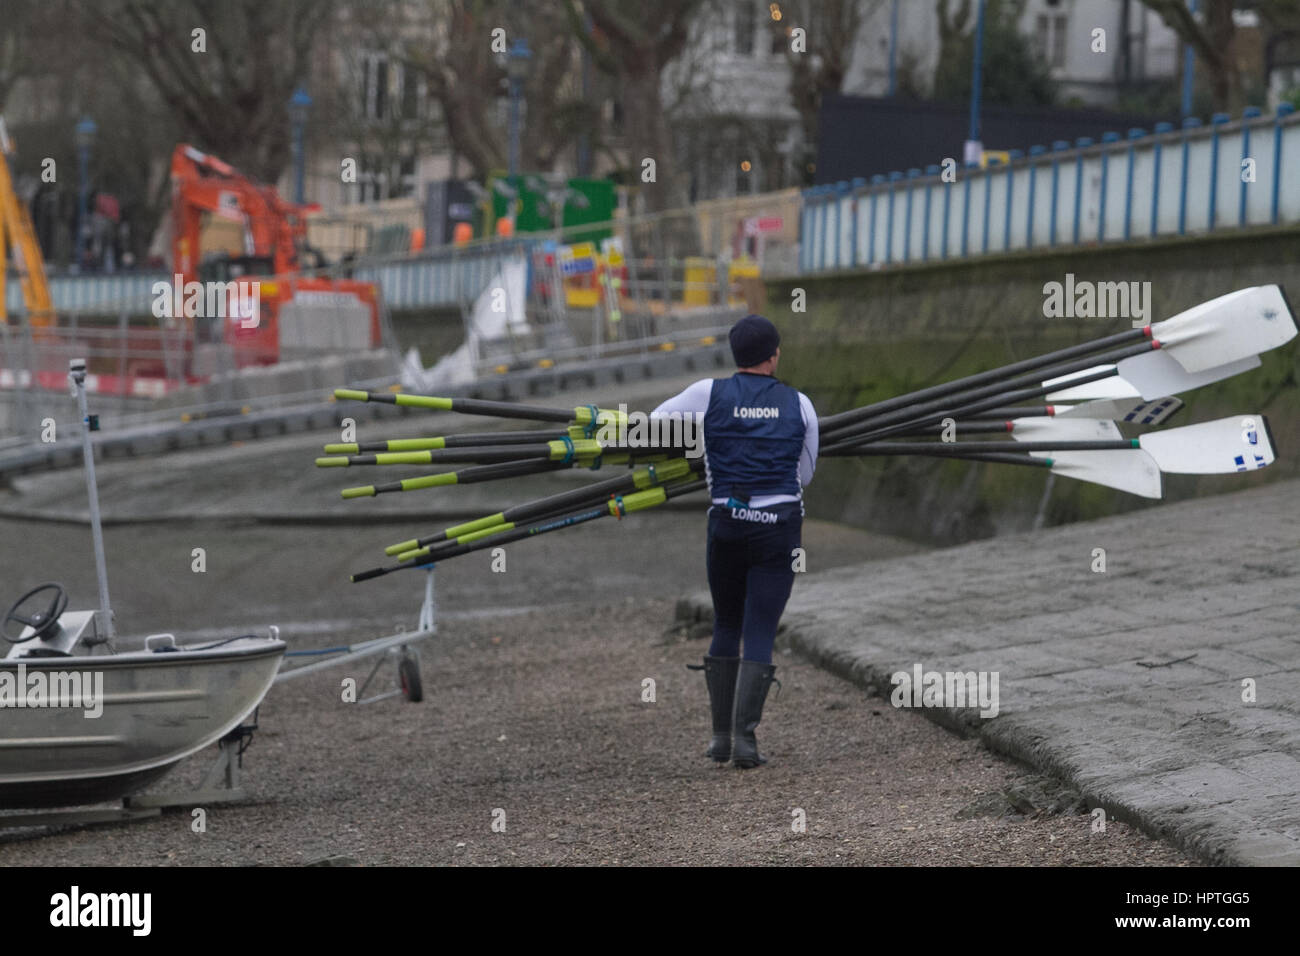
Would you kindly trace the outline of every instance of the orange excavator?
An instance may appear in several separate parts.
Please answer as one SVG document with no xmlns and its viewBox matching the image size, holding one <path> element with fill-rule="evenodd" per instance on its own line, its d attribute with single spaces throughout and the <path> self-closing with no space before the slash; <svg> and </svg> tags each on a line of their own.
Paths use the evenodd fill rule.
<svg viewBox="0 0 1300 956">
<path fill-rule="evenodd" d="M 190 374 L 201 376 L 208 372 L 202 354 L 205 344 L 231 346 L 237 367 L 265 365 L 326 352 L 356 352 L 382 346 L 382 332 L 376 287 L 372 283 L 300 273 L 325 266 L 323 258 L 308 247 L 306 214 L 320 207 L 287 202 L 270 186 L 259 184 L 220 160 L 187 144 L 178 144 L 171 159 L 173 295 L 176 305 L 210 302 L 214 288 L 219 296 L 243 296 L 241 285 L 256 284 L 256 315 L 238 307 L 167 310 L 172 321 L 184 320 L 195 348 Z M 224 233 L 226 242 L 214 241 Z"/>
<path fill-rule="evenodd" d="M 40 330 L 55 323 L 55 318 L 43 260 L 27 208 L 17 197 L 8 164 L 8 157 L 14 153 L 14 147 L 7 133 L 3 118 L 0 116 L 0 322 L 7 322 L 5 251 L 11 248 L 14 265 L 18 274 L 28 322 L 35 329 Z"/>
</svg>

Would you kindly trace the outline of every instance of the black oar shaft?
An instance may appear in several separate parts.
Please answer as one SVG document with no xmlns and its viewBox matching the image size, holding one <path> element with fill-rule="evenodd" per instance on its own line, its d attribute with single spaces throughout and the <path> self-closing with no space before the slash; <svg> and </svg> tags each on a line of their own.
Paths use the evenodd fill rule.
<svg viewBox="0 0 1300 956">
<path fill-rule="evenodd" d="M 1121 440 L 1006 442 L 954 442 L 950 443 L 916 442 L 879 442 L 858 446 L 838 447 L 827 452 L 827 457 L 847 457 L 867 455 L 916 454 L 922 455 L 957 456 L 973 453 L 996 453 L 1115 450 L 1122 450 L 1140 447 L 1137 440 L 1119 439 Z"/>
<path fill-rule="evenodd" d="M 553 451 L 548 444 L 530 444 L 526 445 L 481 446 L 466 448 L 440 449 L 412 452 L 395 452 L 346 456 L 349 466 L 460 463 L 485 464 L 532 460 L 550 460 Z"/>
<path fill-rule="evenodd" d="M 951 427 L 953 433 L 962 435 L 973 434 L 986 434 L 1007 433 L 1011 430 L 1005 421 L 991 421 L 956 421 Z M 898 434 L 905 436 L 940 435 L 950 430 L 950 425 L 936 424 L 907 429 Z M 852 442 L 852 438 L 844 444 Z"/>
<path fill-rule="evenodd" d="M 494 547 L 573 526 L 612 515 L 611 505 L 606 502 L 597 507 L 591 507 L 545 519 L 536 524 L 477 539 L 471 542 L 454 546 L 422 560 L 359 572 L 352 576 L 352 582 L 360 582 L 401 570 L 427 567 L 434 563 L 486 548 Z M 702 479 L 673 485 L 662 486 L 663 500 L 669 500 L 699 491 L 707 487 L 707 482 Z"/>
<path fill-rule="evenodd" d="M 497 480 L 568 468 L 568 464 L 543 460 L 527 460 L 520 462 L 508 462 L 470 467 L 453 472 L 447 472 L 345 490 L 344 498 L 371 497 L 378 494 L 408 491 Z"/>
<path fill-rule="evenodd" d="M 493 445 L 527 444 L 561 439 L 565 437 L 564 433 L 541 430 L 530 431 L 473 433 L 442 436 L 433 441 L 440 441 L 440 448 L 463 448 Z M 359 453 L 383 452 L 408 450 L 407 446 L 411 440 L 398 439 L 360 443 L 357 447 Z M 425 445 L 430 449 L 437 446 Z"/>
<path fill-rule="evenodd" d="M 543 421 L 568 422 L 574 418 L 575 409 L 558 409 L 529 405 L 477 399 L 430 396 L 403 392 L 372 392 L 350 389 L 334 389 L 336 398 L 397 405 L 402 406 L 506 418 Z"/>
<path fill-rule="evenodd" d="M 573 408 L 561 409 L 486 400 L 462 398 L 453 398 L 451 410 L 460 413 L 496 417 L 553 422 L 568 422 L 574 418 Z"/>
<path fill-rule="evenodd" d="M 523 503 L 501 512 L 445 529 L 430 535 L 391 546 L 385 550 L 389 554 L 398 554 L 419 548 L 437 546 L 445 547 L 446 542 L 496 526 L 511 525 L 601 501 L 615 495 L 633 492 L 671 481 L 677 481 L 703 470 L 703 459 L 688 462 L 676 461 L 657 466 L 651 465 L 575 489 Z"/>
<path fill-rule="evenodd" d="M 940 420 L 944 417 L 958 417 L 958 413 L 982 410 L 1068 387 L 1117 375 L 1118 368 L 1106 369 L 1093 374 L 1049 386 L 1043 384 L 1043 378 L 1052 379 L 1080 372 L 1100 364 L 1114 364 L 1126 358 L 1148 353 L 1157 346 L 1149 340 L 1138 344 L 1006 381 L 967 392 L 958 393 L 944 398 L 907 407 L 898 411 L 865 420 L 841 430 L 833 436 L 822 436 L 829 443 L 835 443 L 856 435 L 873 433 L 907 424 L 918 425 Z M 984 401 L 980 408 L 969 408 L 970 403 Z M 1019 391 L 1028 388 L 1029 392 Z"/>
<path fill-rule="evenodd" d="M 941 413 L 919 421 L 908 424 L 852 436 L 836 444 L 840 446 L 869 442 L 900 433 L 905 428 L 940 422 L 947 417 L 958 419 L 974 414 L 1006 401 L 1018 401 L 1036 398 L 1060 388 L 1060 384 L 1048 385 L 1039 385 L 1000 395 L 947 412 Z M 1107 369 L 1072 380 L 1071 385 L 1080 385 L 1114 376 L 1116 373 L 1114 369 Z"/>
<path fill-rule="evenodd" d="M 1054 406 L 1044 405 L 1033 405 L 1029 406 L 1017 406 L 1011 407 L 1003 406 L 963 416 L 966 421 L 1001 420 L 1010 420 L 1019 418 L 1042 417 L 1048 417 L 1054 415 Z"/>
<path fill-rule="evenodd" d="M 1139 328 L 1129 330 L 994 369 L 829 416 L 820 421 L 823 436 L 870 417 L 906 406 L 943 397 L 972 388 L 1000 381 L 1020 374 L 1128 344 L 1150 336 L 1148 329 Z M 1081 367 L 1102 362 L 1091 361 Z"/>
</svg>

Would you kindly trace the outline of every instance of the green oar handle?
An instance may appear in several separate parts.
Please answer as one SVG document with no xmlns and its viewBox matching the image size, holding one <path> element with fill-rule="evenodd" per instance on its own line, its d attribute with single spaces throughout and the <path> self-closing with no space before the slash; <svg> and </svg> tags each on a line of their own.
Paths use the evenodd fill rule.
<svg viewBox="0 0 1300 956">
<path fill-rule="evenodd" d="M 625 495 L 610 495 L 608 500 L 590 504 L 576 513 L 558 509 L 552 514 L 536 516 L 533 520 L 541 523 L 521 528 L 517 522 L 481 529 L 451 541 L 399 555 L 401 561 L 430 560 L 439 561 L 486 547 L 499 545 L 608 515 L 617 517 L 657 506 L 670 498 L 689 493 L 705 486 L 705 482 L 683 482 L 679 480 L 673 484 L 657 486 Z"/>
<path fill-rule="evenodd" d="M 1150 325 L 1144 328 L 1128 330 L 1109 336 L 938 385 L 826 417 L 820 420 L 823 435 L 886 412 L 998 381 L 1057 363 L 1078 358 L 1150 337 Z M 1083 367 L 1103 362 L 1094 360 L 1086 363 Z"/>
<path fill-rule="evenodd" d="M 387 404 L 436 410 L 451 411 L 453 399 L 402 393 L 385 393 L 341 388 L 334 390 L 334 397 L 338 399 Z"/>
<path fill-rule="evenodd" d="M 575 441 L 567 438 L 559 441 L 525 445 L 482 446 L 462 449 L 436 449 L 420 451 L 408 451 L 316 458 L 317 467 L 383 466 L 458 463 L 471 463 L 482 464 L 541 459 L 569 463 L 577 461 L 591 462 L 603 452 L 602 444 L 598 441 L 582 439 Z"/>
<path fill-rule="evenodd" d="M 483 465 L 455 471 L 417 477 L 384 484 L 343 489 L 343 498 L 371 497 L 378 494 L 411 491 L 460 484 L 466 484 L 503 479 L 570 467 L 564 464 L 542 460 L 527 460 L 520 462 L 508 462 Z"/>
<path fill-rule="evenodd" d="M 428 536 L 388 546 L 384 551 L 390 555 L 398 555 L 507 522 L 517 523 L 569 508 L 582 506 L 614 494 L 641 489 L 660 483 L 676 480 L 703 470 L 703 460 L 674 459 L 664 463 L 639 467 L 630 473 L 512 507 L 506 511 L 452 527 Z"/>
<path fill-rule="evenodd" d="M 375 452 L 395 452 L 475 447 L 485 445 L 503 445 L 536 443 L 559 439 L 566 436 L 544 430 L 467 434 L 387 440 L 363 443 L 341 443 L 324 445 L 324 451 L 330 455 L 351 455 Z"/>
<path fill-rule="evenodd" d="M 541 421 L 587 424 L 593 419 L 589 408 L 558 409 L 532 405 L 466 398 L 440 397 L 406 393 L 379 393 L 350 389 L 335 389 L 335 398 L 382 403 L 483 416 Z M 620 414 L 614 410 L 597 409 L 597 424 L 602 420 L 616 421 Z"/>
<path fill-rule="evenodd" d="M 400 570 L 420 568 L 489 546 L 497 546 L 609 516 L 617 513 L 617 502 L 611 501 L 604 504 L 545 521 L 539 524 L 525 528 L 514 528 L 498 536 L 493 536 L 440 551 L 436 558 L 373 569 L 352 575 L 352 582 L 368 580 Z M 644 496 L 633 503 L 635 510 L 642 510 L 659 503 L 702 490 L 708 486 L 705 480 L 694 480 L 655 488 L 635 494 Z M 636 495 L 623 498 L 623 508 L 627 511 L 628 500 Z"/>
</svg>

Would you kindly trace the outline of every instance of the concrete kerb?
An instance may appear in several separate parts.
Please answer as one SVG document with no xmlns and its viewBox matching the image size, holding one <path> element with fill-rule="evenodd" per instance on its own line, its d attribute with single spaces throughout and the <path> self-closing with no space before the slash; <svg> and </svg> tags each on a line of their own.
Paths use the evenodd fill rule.
<svg viewBox="0 0 1300 956">
<path fill-rule="evenodd" d="M 991 719 L 980 718 L 978 708 L 920 707 L 925 718 L 965 738 L 977 738 L 987 749 L 1062 782 L 1080 794 L 1090 809 L 1103 808 L 1109 819 L 1123 821 L 1212 865 L 1300 865 L 1300 852 L 1277 854 L 1275 841 L 1264 841 L 1265 856 L 1258 856 L 1233 835 L 1214 832 L 1215 814 L 1223 811 L 1222 806 L 1203 806 L 1172 791 L 1153 805 L 1151 780 L 1134 781 L 1120 786 L 1087 780 L 1087 771 L 1054 744 L 1032 718 L 1033 710 L 1014 712 Z M 857 685 L 865 691 L 888 698 L 893 686 L 890 676 L 899 670 L 899 664 L 873 660 L 820 632 L 829 628 L 792 615 L 778 629 L 777 646 L 788 648 L 814 664 Z M 706 591 L 687 595 L 676 602 L 676 623 L 693 631 L 700 638 L 713 619 L 711 595 Z"/>
</svg>

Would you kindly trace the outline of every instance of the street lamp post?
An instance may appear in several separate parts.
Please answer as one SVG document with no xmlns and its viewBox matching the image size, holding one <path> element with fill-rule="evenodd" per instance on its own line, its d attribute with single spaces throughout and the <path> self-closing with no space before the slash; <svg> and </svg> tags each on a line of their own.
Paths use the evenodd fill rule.
<svg viewBox="0 0 1300 956">
<path fill-rule="evenodd" d="M 90 117 L 84 117 L 75 125 L 75 142 L 78 153 L 79 175 L 79 194 L 76 233 L 74 271 L 80 271 L 83 262 L 85 247 L 85 234 L 88 223 L 89 171 L 90 154 L 97 132 L 97 125 Z"/>
<path fill-rule="evenodd" d="M 1193 108 L 1195 52 L 1191 44 L 1184 45 L 1183 58 L 1182 104 L 1182 114 L 1184 119 L 1191 117 Z M 1187 7 L 1189 14 L 1194 16 L 1197 11 L 1197 0 L 1187 0 Z"/>
<path fill-rule="evenodd" d="M 288 109 L 292 127 L 292 146 L 295 171 L 295 202 L 302 205 L 305 201 L 304 175 L 305 168 L 304 129 L 308 113 L 313 101 L 304 88 L 300 87 L 295 90 L 290 99 Z"/>
<path fill-rule="evenodd" d="M 888 76 L 889 88 L 889 97 L 897 96 L 897 50 L 898 30 L 899 0 L 893 0 L 891 11 L 889 51 L 889 72 Z"/>
<path fill-rule="evenodd" d="M 985 0 L 978 0 L 978 6 L 973 55 L 969 135 L 965 147 L 964 161 L 968 163 L 979 162 L 982 152 L 980 121 L 980 105 L 982 81 L 982 68 L 985 10 Z"/>
<path fill-rule="evenodd" d="M 527 74 L 528 60 L 531 54 L 526 41 L 522 38 L 516 38 L 508 51 L 507 70 L 509 81 L 510 112 L 509 129 L 508 174 L 512 181 L 518 173 L 520 128 L 520 104 L 523 82 Z"/>
</svg>

